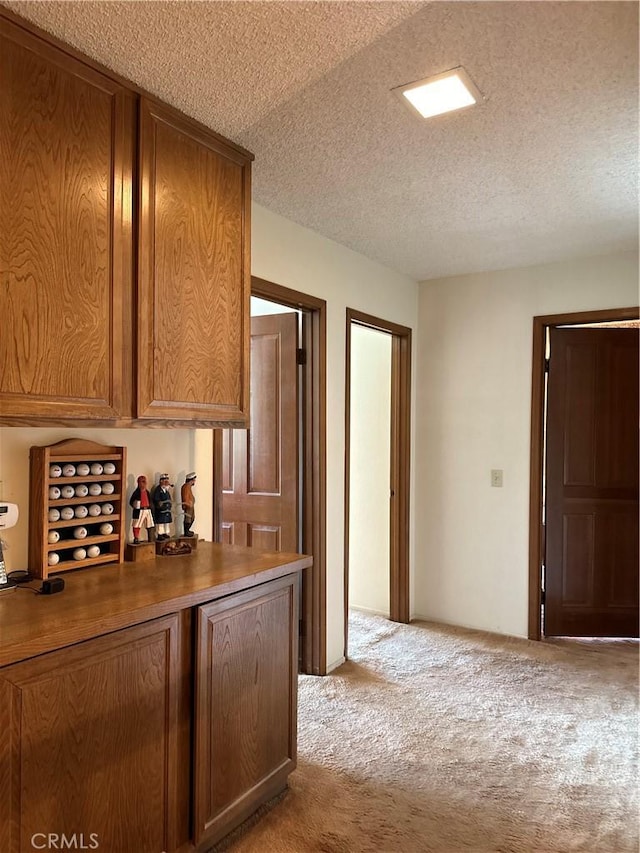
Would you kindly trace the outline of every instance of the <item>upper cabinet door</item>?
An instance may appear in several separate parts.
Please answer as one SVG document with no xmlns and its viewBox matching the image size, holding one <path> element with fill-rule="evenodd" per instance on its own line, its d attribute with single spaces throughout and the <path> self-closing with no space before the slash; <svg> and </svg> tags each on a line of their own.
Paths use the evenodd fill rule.
<svg viewBox="0 0 640 853">
<path fill-rule="evenodd" d="M 9 21 L 0 18 L 0 363 L 0 417 L 111 419 L 131 414 L 132 238 L 131 230 L 134 99 L 122 86 Z"/>
<path fill-rule="evenodd" d="M 251 156 L 164 105 L 142 98 L 140 104 L 140 200 L 138 290 L 138 333 L 136 366 L 138 418 L 189 420 L 243 426 L 248 416 L 249 393 L 250 203 L 250 166 Z"/>
</svg>

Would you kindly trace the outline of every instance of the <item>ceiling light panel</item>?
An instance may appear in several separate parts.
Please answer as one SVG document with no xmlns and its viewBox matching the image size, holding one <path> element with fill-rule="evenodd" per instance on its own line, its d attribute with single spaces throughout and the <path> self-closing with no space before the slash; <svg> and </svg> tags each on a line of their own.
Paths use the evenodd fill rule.
<svg viewBox="0 0 640 853">
<path fill-rule="evenodd" d="M 471 106 L 483 100 L 482 95 L 463 68 L 459 67 L 438 75 L 399 87 L 392 90 L 401 97 L 403 101 L 417 111 L 423 118 L 427 118 Z"/>
</svg>

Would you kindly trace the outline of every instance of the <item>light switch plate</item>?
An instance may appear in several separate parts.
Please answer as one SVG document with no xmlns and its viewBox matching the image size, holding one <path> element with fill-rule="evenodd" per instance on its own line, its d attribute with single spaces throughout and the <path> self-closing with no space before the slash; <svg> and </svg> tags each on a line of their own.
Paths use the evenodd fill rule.
<svg viewBox="0 0 640 853">
<path fill-rule="evenodd" d="M 491 487 L 503 487 L 503 469 L 491 469 Z"/>
</svg>

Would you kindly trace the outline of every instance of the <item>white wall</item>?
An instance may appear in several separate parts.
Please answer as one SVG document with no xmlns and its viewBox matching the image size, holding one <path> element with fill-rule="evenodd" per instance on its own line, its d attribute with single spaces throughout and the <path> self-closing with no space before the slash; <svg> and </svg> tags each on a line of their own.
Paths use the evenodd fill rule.
<svg viewBox="0 0 640 853">
<path fill-rule="evenodd" d="M 287 313 L 291 313 L 293 309 L 261 298 L 252 296 L 250 302 L 250 313 L 251 317 L 263 316 Z"/>
<path fill-rule="evenodd" d="M 638 305 L 638 254 L 626 253 L 563 263 L 450 278 L 421 283 L 419 293 L 420 338 L 417 367 L 419 375 L 416 423 L 416 516 L 417 521 L 414 613 L 426 618 L 513 635 L 527 636 L 528 578 L 528 524 L 532 347 L 532 318 L 537 315 Z M 504 468 L 504 488 L 490 488 L 490 469 Z"/>
<path fill-rule="evenodd" d="M 255 276 L 327 300 L 327 663 L 330 668 L 341 661 L 343 654 L 344 587 L 343 582 L 344 503 L 345 369 L 346 308 L 350 307 L 414 329 L 414 341 L 417 324 L 418 286 L 412 279 L 394 272 L 342 246 L 254 204 L 252 215 L 252 270 Z M 413 521 L 410 536 L 410 557 L 413 566 Z M 415 402 L 415 387 L 411 398 Z"/>
<path fill-rule="evenodd" d="M 386 616 L 390 615 L 390 498 L 391 366 L 391 335 L 352 323 L 351 336 L 350 473 L 349 496 L 349 605 Z"/>
</svg>

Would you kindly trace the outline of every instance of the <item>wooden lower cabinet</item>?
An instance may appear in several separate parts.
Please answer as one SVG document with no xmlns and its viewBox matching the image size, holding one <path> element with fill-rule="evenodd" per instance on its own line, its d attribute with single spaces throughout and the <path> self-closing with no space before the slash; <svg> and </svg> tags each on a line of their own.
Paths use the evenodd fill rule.
<svg viewBox="0 0 640 853">
<path fill-rule="evenodd" d="M 178 612 L 0 667 L 0 852 L 24 853 L 38 849 L 97 849 L 102 853 L 165 853 L 204 850 L 231 831 L 262 804 L 283 789 L 296 761 L 298 571 Z"/>
<path fill-rule="evenodd" d="M 197 653 L 195 667 L 194 838 L 196 845 L 215 843 L 254 811 L 261 804 L 285 788 L 288 774 L 296 767 L 297 717 L 297 598 L 298 579 L 296 575 L 281 578 L 252 589 L 200 607 L 197 611 Z"/>
<path fill-rule="evenodd" d="M 36 850 L 52 834 L 96 846 L 105 853 L 157 853 L 175 848 L 179 842 L 179 772 L 180 646 L 179 615 L 172 615 L 0 669 L 0 753 L 2 757 L 0 784 L 0 851 L 12 853 Z"/>
</svg>

